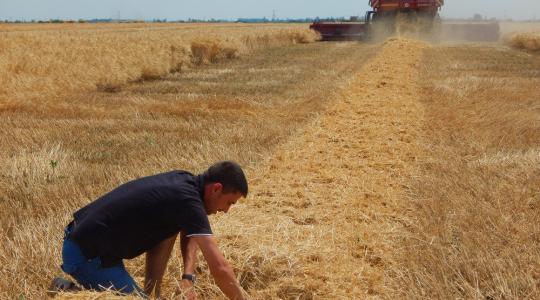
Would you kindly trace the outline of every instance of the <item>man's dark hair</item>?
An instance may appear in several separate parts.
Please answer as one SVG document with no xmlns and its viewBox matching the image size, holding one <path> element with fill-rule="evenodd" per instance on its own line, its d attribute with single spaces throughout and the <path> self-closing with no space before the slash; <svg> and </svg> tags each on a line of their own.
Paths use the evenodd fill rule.
<svg viewBox="0 0 540 300">
<path fill-rule="evenodd" d="M 248 191 L 248 186 L 246 178 L 244 173 L 242 169 L 236 162 L 230 161 L 221 161 L 211 166 L 202 174 L 205 184 L 212 183 L 221 183 L 223 186 L 223 193 L 234 193 L 239 192 L 245 197 L 247 197 Z"/>
</svg>

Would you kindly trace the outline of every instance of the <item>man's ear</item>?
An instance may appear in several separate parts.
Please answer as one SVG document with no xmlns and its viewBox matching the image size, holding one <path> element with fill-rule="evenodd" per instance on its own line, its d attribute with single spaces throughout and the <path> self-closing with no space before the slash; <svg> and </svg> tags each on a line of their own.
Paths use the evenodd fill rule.
<svg viewBox="0 0 540 300">
<path fill-rule="evenodd" d="M 214 193 L 221 192 L 223 188 L 223 185 L 221 183 L 217 182 L 218 183 L 213 183 L 212 189 Z"/>
</svg>

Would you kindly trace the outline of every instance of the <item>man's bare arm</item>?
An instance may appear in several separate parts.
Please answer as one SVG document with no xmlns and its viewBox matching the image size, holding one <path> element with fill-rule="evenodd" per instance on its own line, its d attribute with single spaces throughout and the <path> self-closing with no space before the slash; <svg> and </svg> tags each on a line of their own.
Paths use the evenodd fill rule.
<svg viewBox="0 0 540 300">
<path fill-rule="evenodd" d="M 181 238 L 180 245 L 182 256 L 184 268 L 184 274 L 194 274 L 195 269 L 197 261 L 197 250 L 199 249 L 197 243 L 192 239 L 186 236 L 185 232 L 182 231 L 180 234 Z M 179 292 L 183 293 L 184 297 L 189 300 L 193 300 L 197 299 L 197 295 L 194 289 L 193 282 L 189 280 L 182 280 L 180 286 Z"/>
<path fill-rule="evenodd" d="M 147 295 L 150 295 L 152 291 L 156 291 L 155 292 L 156 299 L 160 297 L 160 291 L 162 279 L 171 253 L 176 239 L 176 234 L 160 243 L 146 253 L 145 280 L 144 286 L 144 290 Z"/>
<path fill-rule="evenodd" d="M 186 236 L 185 232 L 181 232 L 181 251 L 183 260 L 184 270 L 184 274 L 194 274 L 195 268 L 197 261 L 197 251 L 199 248 L 196 242 L 192 239 Z"/>
<path fill-rule="evenodd" d="M 201 250 L 208 264 L 211 273 L 220 289 L 229 299 L 240 300 L 244 299 L 242 289 L 239 284 L 232 269 L 218 248 L 216 240 L 213 236 L 195 236 L 191 238 L 194 239 Z"/>
</svg>

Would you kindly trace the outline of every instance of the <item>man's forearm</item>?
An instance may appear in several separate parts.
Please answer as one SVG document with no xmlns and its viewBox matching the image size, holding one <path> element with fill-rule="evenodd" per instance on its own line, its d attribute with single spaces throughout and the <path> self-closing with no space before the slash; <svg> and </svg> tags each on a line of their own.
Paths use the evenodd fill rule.
<svg viewBox="0 0 540 300">
<path fill-rule="evenodd" d="M 181 249 L 184 267 L 184 274 L 194 274 L 195 268 L 197 261 L 197 254 L 198 246 L 194 240 L 188 237 L 187 238 L 183 232 L 181 235 Z"/>
<path fill-rule="evenodd" d="M 244 299 L 243 291 L 238 282 L 232 269 L 217 246 L 216 240 L 211 236 L 204 237 L 194 237 L 200 248 L 208 264 L 208 266 L 217 284 L 222 291 L 229 299 L 242 300 Z"/>
<path fill-rule="evenodd" d="M 244 298 L 243 294 L 242 289 L 239 284 L 231 267 L 227 264 L 217 268 L 211 269 L 210 270 L 213 276 L 215 281 L 224 294 L 230 299 L 239 300 L 243 300 Z"/>
</svg>

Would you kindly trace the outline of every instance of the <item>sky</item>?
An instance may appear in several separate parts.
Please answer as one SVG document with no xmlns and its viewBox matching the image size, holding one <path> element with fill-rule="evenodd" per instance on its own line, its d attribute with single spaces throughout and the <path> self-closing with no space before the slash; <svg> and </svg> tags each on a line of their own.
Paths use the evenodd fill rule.
<svg viewBox="0 0 540 300">
<path fill-rule="evenodd" d="M 227 19 L 234 20 L 238 18 L 272 18 L 273 14 L 278 18 L 335 17 L 363 16 L 369 8 L 367 4 L 368 0 L 335 0 L 331 1 L 309 0 L 170 0 L 0 0 L 0 20 L 90 19 L 95 18 L 150 19 L 161 19 L 176 20 L 192 18 L 203 19 Z M 440 15 L 451 18 L 470 17 L 477 13 L 490 18 L 540 19 L 540 0 L 446 0 Z"/>
</svg>

